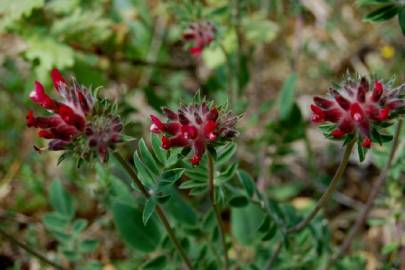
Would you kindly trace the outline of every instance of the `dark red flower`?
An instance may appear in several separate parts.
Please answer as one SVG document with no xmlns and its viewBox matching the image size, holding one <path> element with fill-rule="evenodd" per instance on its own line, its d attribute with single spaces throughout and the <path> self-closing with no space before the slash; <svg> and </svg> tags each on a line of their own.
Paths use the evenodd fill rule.
<svg viewBox="0 0 405 270">
<path fill-rule="evenodd" d="M 200 104 L 193 104 L 188 106 L 184 106 L 178 109 L 177 113 L 169 109 L 165 108 L 163 110 L 168 119 L 164 124 L 158 117 L 151 115 L 152 124 L 149 130 L 154 133 L 164 133 L 162 140 L 162 148 L 167 149 L 174 147 L 192 147 L 193 151 L 193 156 L 190 161 L 194 165 L 198 164 L 206 150 L 208 144 L 222 140 L 228 140 L 238 135 L 235 126 L 238 118 L 229 112 L 218 111 L 216 107 L 208 105 L 204 102 Z"/>
<path fill-rule="evenodd" d="M 190 54 L 196 57 L 199 57 L 205 47 L 209 45 L 214 39 L 216 33 L 216 29 L 214 25 L 210 22 L 206 22 L 197 22 L 190 24 L 183 34 L 183 38 L 185 41 L 189 41 L 193 43 L 192 47 L 189 50 Z"/>
<path fill-rule="evenodd" d="M 106 161 L 108 157 L 107 148 L 120 140 L 121 136 L 122 125 L 118 117 L 107 116 L 96 113 L 94 109 L 96 107 L 95 100 L 88 89 L 79 85 L 74 79 L 68 84 L 61 74 L 57 69 L 52 69 L 51 76 L 55 88 L 62 101 L 56 101 L 47 95 L 41 83 L 35 81 L 35 89 L 31 92 L 29 96 L 32 101 L 50 112 L 52 115 L 45 117 L 36 117 L 31 109 L 26 116 L 26 122 L 28 127 L 39 128 L 38 136 L 42 138 L 49 139 L 48 147 L 42 148 L 35 147 L 38 150 L 49 150 L 56 151 L 63 150 L 78 151 L 79 156 L 83 158 L 88 158 L 95 149 L 101 160 Z"/>
<path fill-rule="evenodd" d="M 375 80 L 372 87 L 367 79 L 363 77 L 359 80 L 348 80 L 344 82 L 340 89 L 330 89 L 330 98 L 318 97 L 314 97 L 314 103 L 311 107 L 312 113 L 312 121 L 315 123 L 332 122 L 336 127 L 327 134 L 335 138 L 342 138 L 348 135 L 354 135 L 358 134 L 361 145 L 365 148 L 370 148 L 375 137 L 379 136 L 378 130 L 383 122 L 388 121 L 398 115 L 404 113 L 405 103 L 403 96 L 405 93 L 405 84 L 395 89 L 391 90 L 379 80 Z"/>
</svg>

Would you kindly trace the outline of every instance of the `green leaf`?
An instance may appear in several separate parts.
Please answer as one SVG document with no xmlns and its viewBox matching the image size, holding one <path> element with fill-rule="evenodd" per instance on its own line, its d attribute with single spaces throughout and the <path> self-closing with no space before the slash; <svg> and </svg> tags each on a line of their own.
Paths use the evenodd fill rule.
<svg viewBox="0 0 405 270">
<path fill-rule="evenodd" d="M 365 151 L 364 147 L 361 146 L 361 143 L 359 143 L 357 144 L 358 148 L 358 154 L 360 162 L 363 162 L 365 159 Z"/>
<path fill-rule="evenodd" d="M 385 256 L 389 255 L 389 254 L 394 252 L 398 250 L 399 247 L 399 243 L 391 243 L 384 245 L 384 246 L 382 250 L 382 255 Z"/>
<path fill-rule="evenodd" d="M 68 225 L 70 222 L 70 218 L 60 214 L 59 212 L 51 212 L 53 213 L 48 213 L 44 215 L 42 220 L 46 228 L 51 231 L 64 231 L 64 230 Z"/>
<path fill-rule="evenodd" d="M 403 34 L 405 37 L 405 7 L 401 7 L 403 8 L 399 11 L 398 15 L 399 23 Z"/>
<path fill-rule="evenodd" d="M 399 8 L 398 6 L 394 4 L 390 4 L 382 7 L 367 14 L 364 18 L 365 21 L 374 22 L 382 22 L 392 18 L 393 17 L 399 12 Z"/>
<path fill-rule="evenodd" d="M 0 32 L 4 28 L 9 26 L 16 21 L 20 20 L 24 16 L 30 16 L 33 10 L 43 7 L 45 1 L 43 0 L 0 0 L 0 14 L 3 16 L 0 16 Z"/>
<path fill-rule="evenodd" d="M 143 223 L 145 226 L 152 215 L 155 209 L 156 205 L 156 200 L 153 198 L 149 198 L 146 202 L 143 211 Z"/>
<path fill-rule="evenodd" d="M 237 241 L 243 245 L 251 245 L 258 236 L 257 233 L 257 229 L 260 225 L 263 219 L 263 213 L 258 206 L 252 204 L 248 204 L 248 206 L 241 208 L 231 208 L 231 227 L 232 233 Z"/>
<path fill-rule="evenodd" d="M 118 201 L 115 201 L 112 206 L 112 210 L 114 221 L 121 236 L 124 241 L 131 247 L 137 250 L 144 252 L 150 252 L 154 251 L 157 247 L 160 241 L 161 237 L 161 233 L 158 225 L 154 219 L 149 220 L 147 227 L 143 223 L 142 212 L 138 209 Z"/>
<path fill-rule="evenodd" d="M 180 168 L 175 168 L 173 169 L 164 171 L 160 177 L 160 180 L 159 185 L 162 187 L 172 185 L 181 178 L 185 170 L 186 169 Z"/>
<path fill-rule="evenodd" d="M 72 218 L 75 212 L 73 200 L 69 193 L 67 192 L 66 191 L 59 180 L 54 180 L 51 185 L 50 188 L 49 193 L 49 197 L 50 203 L 52 206 L 57 212 L 70 218 Z"/>
<path fill-rule="evenodd" d="M 79 234 L 86 228 L 88 223 L 87 220 L 83 219 L 78 219 L 74 221 L 72 225 L 72 229 L 74 233 Z"/>
<path fill-rule="evenodd" d="M 391 3 L 394 1 L 392 0 L 357 0 L 357 4 L 361 6 L 366 5 L 373 5 L 387 3 Z"/>
<path fill-rule="evenodd" d="M 85 253 L 87 253 L 92 252 L 96 250 L 99 244 L 100 243 L 96 240 L 90 239 L 86 239 L 82 241 L 81 241 L 79 245 L 79 248 L 80 252 Z"/>
<path fill-rule="evenodd" d="M 216 179 L 216 182 L 219 184 L 217 185 L 221 185 L 230 180 L 234 175 L 237 169 L 238 164 L 236 163 L 234 163 L 229 166 L 221 173 L 220 173 Z"/>
<path fill-rule="evenodd" d="M 240 181 L 246 192 L 249 197 L 252 197 L 254 193 L 255 188 L 255 184 L 253 180 L 249 174 L 246 171 L 242 170 L 238 170 L 237 172 L 238 178 Z"/>
<path fill-rule="evenodd" d="M 155 156 L 162 165 L 165 165 L 167 161 L 167 152 L 163 149 L 161 147 L 161 142 L 158 136 L 157 135 L 152 133 L 151 138 L 153 153 L 154 151 Z"/>
<path fill-rule="evenodd" d="M 160 174 L 160 169 L 156 163 L 155 160 L 152 155 L 148 149 L 144 140 L 142 139 L 140 139 L 138 144 L 139 150 L 139 154 L 141 158 L 144 163 L 153 174 L 158 175 Z"/>
<path fill-rule="evenodd" d="M 230 143 L 220 149 L 216 161 L 216 165 L 219 166 L 226 164 L 234 155 L 236 153 L 237 147 L 236 143 Z"/>
<path fill-rule="evenodd" d="M 170 192 L 171 197 L 169 201 L 166 202 L 165 207 L 170 215 L 173 216 L 175 221 L 187 225 L 191 226 L 196 225 L 197 221 L 197 215 L 193 208 L 190 205 L 182 196 L 179 192 L 174 189 Z"/>
<path fill-rule="evenodd" d="M 286 120 L 288 117 L 293 107 L 295 98 L 295 92 L 297 81 L 298 78 L 296 73 L 292 72 L 284 82 L 281 89 L 279 100 L 279 114 L 280 120 Z"/>
<path fill-rule="evenodd" d="M 137 171 L 137 175 L 140 181 L 145 185 L 151 187 L 149 186 L 153 186 L 154 182 L 154 178 L 153 175 L 141 160 L 137 152 L 135 152 L 134 157 L 134 163 Z"/>
<path fill-rule="evenodd" d="M 277 231 L 277 227 L 274 223 L 270 225 L 266 233 L 262 238 L 262 241 L 268 241 L 272 239 L 275 235 Z"/>
<path fill-rule="evenodd" d="M 236 195 L 232 197 L 231 198 L 229 201 L 230 206 L 235 208 L 246 207 L 244 206 L 248 205 L 249 201 L 247 197 L 242 195 Z"/>
</svg>

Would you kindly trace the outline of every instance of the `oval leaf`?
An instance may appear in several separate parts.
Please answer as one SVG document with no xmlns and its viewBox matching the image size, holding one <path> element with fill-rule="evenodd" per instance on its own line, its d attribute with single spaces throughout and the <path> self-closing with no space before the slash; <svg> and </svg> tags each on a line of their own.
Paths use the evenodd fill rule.
<svg viewBox="0 0 405 270">
<path fill-rule="evenodd" d="M 154 219 L 149 220 L 147 227 L 143 224 L 142 217 L 142 211 L 138 209 L 118 201 L 115 201 L 112 206 L 112 210 L 114 221 L 119 232 L 123 240 L 131 247 L 137 250 L 144 252 L 150 252 L 154 251 L 157 247 L 160 241 L 161 237 L 161 233 L 157 224 Z"/>
</svg>

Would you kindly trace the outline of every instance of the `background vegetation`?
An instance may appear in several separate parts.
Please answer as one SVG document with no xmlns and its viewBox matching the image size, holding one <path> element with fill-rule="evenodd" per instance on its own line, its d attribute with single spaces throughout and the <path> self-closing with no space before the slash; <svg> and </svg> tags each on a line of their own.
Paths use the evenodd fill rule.
<svg viewBox="0 0 405 270">
<path fill-rule="evenodd" d="M 314 94 L 323 94 L 348 71 L 366 75 L 374 74 L 398 84 L 405 81 L 405 48 L 403 8 L 392 12 L 385 6 L 391 3 L 399 6 L 404 1 L 274 0 L 223 1 L 219 0 L 191 1 L 125 0 L 1 0 L 0 8 L 0 226 L 48 257 L 55 259 L 73 269 L 176 269 L 175 251 L 167 252 L 168 241 L 152 218 L 146 227 L 132 219 L 124 224 L 114 222 L 121 217 L 142 216 L 142 209 L 111 203 L 116 200 L 127 202 L 134 200 L 130 190 L 116 178 L 126 176 L 113 159 L 105 166 L 98 163 L 77 169 L 74 162 L 67 161 L 57 167 L 58 153 L 38 154 L 31 146 L 44 144 L 36 136 L 35 131 L 26 128 L 24 119 L 30 105 L 28 94 L 33 88 L 33 82 L 38 79 L 50 88 L 49 71 L 56 66 L 65 74 L 75 75 L 78 81 L 94 88 L 102 86 L 101 94 L 118 102 L 122 117 L 126 122 L 125 134 L 143 139 L 151 146 L 149 131 L 149 114 L 159 114 L 161 106 L 176 108 L 181 100 L 190 101 L 198 89 L 205 95 L 221 104 L 228 100 L 234 112 L 244 114 L 237 126 L 240 132 L 235 145 L 226 148 L 226 160 L 239 162 L 223 171 L 229 184 L 234 206 L 223 212 L 225 228 L 232 246 L 228 253 L 235 269 L 264 269 L 269 257 L 274 253 L 281 237 L 273 224 L 267 224 L 259 207 L 235 197 L 245 189 L 231 190 L 250 174 L 258 189 L 269 197 L 274 211 L 291 223 L 313 206 L 329 182 L 342 154 L 341 145 L 327 140 L 309 121 L 309 105 Z M 354 154 L 339 189 L 321 215 L 312 223 L 311 228 L 296 235 L 281 247 L 273 269 L 315 269 L 324 263 L 331 251 L 341 243 L 366 200 L 373 183 L 387 159 L 389 144 L 373 148 L 362 164 Z M 389 175 L 368 220 L 345 257 L 337 263 L 336 269 L 399 269 L 405 267 L 405 218 L 404 191 L 405 153 L 402 140 Z M 215 248 L 218 237 L 209 215 L 204 215 L 207 196 L 190 194 L 190 188 L 199 189 L 190 185 L 173 194 L 166 207 L 177 231 L 194 257 L 207 262 L 199 269 L 215 269 Z M 204 51 L 199 60 L 190 56 L 181 35 L 189 23 L 200 20 L 211 21 L 217 28 L 216 38 Z M 0 237 L 0 269 L 42 269 L 39 261 Z M 120 148 L 129 158 L 139 146 L 137 140 Z M 205 251 L 195 244 L 196 240 L 208 239 Z M 177 184 L 187 183 L 187 173 Z M 382 6 L 385 10 L 369 15 Z"/>
</svg>

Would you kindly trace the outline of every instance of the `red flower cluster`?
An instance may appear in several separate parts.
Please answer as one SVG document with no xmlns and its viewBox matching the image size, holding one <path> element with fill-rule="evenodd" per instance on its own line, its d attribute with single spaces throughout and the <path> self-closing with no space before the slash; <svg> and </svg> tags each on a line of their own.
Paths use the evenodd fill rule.
<svg viewBox="0 0 405 270">
<path fill-rule="evenodd" d="M 194 154 L 191 160 L 191 164 L 195 165 L 199 163 L 206 149 L 207 145 L 221 139 L 228 140 L 236 136 L 237 132 L 235 126 L 238 118 L 229 112 L 218 111 L 216 107 L 204 103 L 199 104 L 194 104 L 180 108 L 177 113 L 169 109 L 165 108 L 163 110 L 168 119 L 168 123 L 164 123 L 155 116 L 151 115 L 152 124 L 149 130 L 154 133 L 166 133 L 162 138 L 162 148 L 167 149 L 174 147 L 192 147 Z"/>
<path fill-rule="evenodd" d="M 214 39 L 217 30 L 214 25 L 210 22 L 197 22 L 189 25 L 187 29 L 184 31 L 183 36 L 184 40 L 193 42 L 193 46 L 189 50 L 190 54 L 196 57 L 199 57 L 205 47 L 209 45 Z"/>
<path fill-rule="evenodd" d="M 368 148 L 371 146 L 374 132 L 383 122 L 393 118 L 397 114 L 402 113 L 405 106 L 405 102 L 402 96 L 405 90 L 405 84 L 393 90 L 388 91 L 387 86 L 378 80 L 374 81 L 373 89 L 370 89 L 370 85 L 367 79 L 363 77 L 359 81 L 349 80 L 345 81 L 341 89 L 330 89 L 331 98 L 315 97 L 314 100 L 315 105 L 311 105 L 312 114 L 312 121 L 316 123 L 322 123 L 326 121 L 336 124 L 334 129 L 328 134 L 335 138 L 342 138 L 347 134 L 358 134 L 363 147 Z"/>
<path fill-rule="evenodd" d="M 120 140 L 121 136 L 122 124 L 118 117 L 104 117 L 95 115 L 94 111 L 95 105 L 94 99 L 90 92 L 85 88 L 77 84 L 75 80 L 68 84 L 59 71 L 55 68 L 51 73 L 51 77 L 55 88 L 58 94 L 62 97 L 63 101 L 60 102 L 53 99 L 46 94 L 43 86 L 40 82 L 35 82 L 35 88 L 29 95 L 31 100 L 45 109 L 49 111 L 52 115 L 45 117 L 36 117 L 31 109 L 26 116 L 27 127 L 32 127 L 39 128 L 38 136 L 43 138 L 50 139 L 48 147 L 42 149 L 35 147 L 38 151 L 43 150 L 52 150 L 52 151 L 77 149 L 81 158 L 89 158 L 92 150 L 96 149 L 102 161 L 106 161 L 108 157 L 107 148 Z"/>
</svg>

